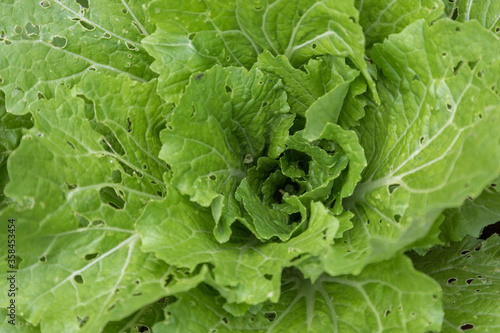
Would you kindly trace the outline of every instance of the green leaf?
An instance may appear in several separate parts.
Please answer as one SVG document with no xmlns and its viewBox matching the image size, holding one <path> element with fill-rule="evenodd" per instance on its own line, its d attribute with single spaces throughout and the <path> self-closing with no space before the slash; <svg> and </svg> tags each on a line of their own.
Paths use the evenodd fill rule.
<svg viewBox="0 0 500 333">
<path fill-rule="evenodd" d="M 449 18 L 453 19 L 455 6 L 456 0 L 448 1 L 450 0 L 441 0 L 444 5 L 444 9 L 445 13 Z"/>
<path fill-rule="evenodd" d="M 291 136 L 289 142 L 290 148 L 308 153 L 313 159 L 309 167 L 309 173 L 311 177 L 308 190 L 311 192 L 306 192 L 305 197 L 311 196 L 315 192 L 321 189 L 323 185 L 333 180 L 336 182 L 333 192 L 336 200 L 337 209 L 333 209 L 336 215 L 342 213 L 342 200 L 352 194 L 356 185 L 361 179 L 361 174 L 366 165 L 366 160 L 363 149 L 360 145 L 357 134 L 352 131 L 346 131 L 341 127 L 325 120 L 323 131 L 315 135 L 310 134 L 310 139 L 316 139 L 323 140 L 323 144 L 328 143 L 334 145 L 335 154 L 331 155 L 326 153 L 326 151 L 317 146 L 309 146 L 302 137 L 302 133 L 298 132 L 293 136 Z M 332 188 L 330 183 L 328 196 L 332 193 Z M 348 168 L 344 175 L 341 174 L 347 166 Z M 323 109 L 323 113 L 328 113 L 328 109 Z M 323 200 L 327 197 L 321 197 L 316 200 Z M 311 114 L 305 117 L 309 121 Z M 304 131 L 304 136 L 307 130 L 307 127 Z"/>
<path fill-rule="evenodd" d="M 173 173 L 171 183 L 183 194 L 189 195 L 194 202 L 206 207 L 211 205 L 217 224 L 213 229 L 219 241 L 226 242 L 230 234 L 230 226 L 236 218 L 242 217 L 240 205 L 234 198 L 236 188 L 245 176 L 248 167 L 269 149 L 276 150 L 276 146 L 283 146 L 283 138 L 277 140 L 272 138 L 271 129 L 275 129 L 277 119 L 291 125 L 286 115 L 289 110 L 286 100 L 286 95 L 281 89 L 280 81 L 255 69 L 249 71 L 239 68 L 224 69 L 218 66 L 203 74 L 191 77 L 191 82 L 181 100 L 173 111 L 167 124 L 167 128 L 161 132 L 163 146 L 159 156 L 171 166 Z M 289 131 L 286 126 L 281 128 L 282 136 Z M 280 153 L 278 149 L 274 154 Z"/>
<path fill-rule="evenodd" d="M 3 192 L 5 186 L 9 180 L 6 163 L 9 156 L 17 147 L 19 144 L 24 131 L 22 130 L 31 128 L 33 124 L 31 121 L 31 115 L 18 116 L 7 112 L 5 105 L 5 94 L 0 90 L 0 209 L 4 208 L 7 204 L 7 200 Z"/>
<path fill-rule="evenodd" d="M 382 106 L 370 105 L 358 131 L 368 162 L 362 181 L 345 206 L 357 214 L 353 229 L 346 234 L 344 245 L 335 247 L 330 258 L 331 274 L 359 272 L 365 263 L 387 258 L 422 238 L 431 230 L 438 215 L 446 208 L 459 207 L 468 196 L 475 197 L 500 173 L 500 133 L 496 129 L 500 121 L 498 110 L 499 96 L 490 88 L 500 82 L 499 70 L 500 62 L 498 40 L 476 23 L 463 24 L 444 20 L 429 26 L 423 20 L 411 25 L 400 34 L 392 36 L 382 44 L 374 46 L 372 53 L 374 61 L 381 68 L 384 75 L 378 83 Z"/>
<path fill-rule="evenodd" d="M 319 138 L 324 131 L 326 126 L 329 124 L 336 124 L 338 120 L 345 98 L 348 92 L 351 81 L 346 81 L 336 87 L 324 95 L 311 105 L 311 107 L 307 110 L 305 115 L 306 119 L 306 125 L 304 131 L 304 137 L 311 141 Z"/>
<path fill-rule="evenodd" d="M 337 200 L 336 205 L 338 205 L 337 213 L 340 213 L 342 200 L 352 194 L 356 186 L 361 179 L 361 175 L 367 163 L 364 151 L 358 140 L 357 134 L 353 131 L 348 131 L 337 125 L 329 122 L 319 138 L 333 141 L 338 144 L 338 145 L 349 160 L 349 167 L 344 179 L 341 180 L 340 184 L 337 180 L 337 186 L 339 189 L 336 199 Z"/>
<path fill-rule="evenodd" d="M 291 108 L 291 111 L 299 115 L 304 116 L 307 110 L 319 99 L 333 89 L 337 89 L 341 91 L 345 86 L 349 87 L 349 83 L 360 73 L 345 64 L 345 59 L 331 56 L 320 57 L 309 61 L 304 67 L 305 71 L 293 67 L 288 58 L 282 55 L 275 57 L 268 51 L 265 51 L 259 55 L 254 67 L 266 72 L 274 75 L 282 80 L 284 85 L 283 89 L 288 93 L 288 102 Z M 326 97 L 325 100 L 330 100 L 332 97 Z M 342 105 L 343 97 L 340 101 L 340 106 Z"/>
<path fill-rule="evenodd" d="M 185 333 L 183 332 L 201 333 L 214 332 L 221 333 L 232 332 L 236 333 L 243 332 L 247 332 L 264 333 L 269 325 L 269 321 L 265 319 L 261 313 L 257 315 L 237 316 L 233 317 L 228 311 L 224 310 L 224 300 L 212 289 L 208 285 L 203 285 L 198 288 L 188 292 L 179 295 L 179 299 L 174 303 L 165 309 L 165 321 L 156 324 L 153 328 L 153 332 Z"/>
<path fill-rule="evenodd" d="M 253 221 L 251 222 L 253 226 L 248 229 L 253 230 L 260 240 L 268 240 L 276 236 L 281 240 L 284 241 L 288 240 L 299 225 L 296 223 L 291 223 L 289 214 L 281 210 L 271 208 L 265 205 L 251 188 L 248 183 L 247 179 L 244 179 L 239 186 L 236 192 L 236 198 L 243 203 L 245 209 L 251 217 Z"/>
<path fill-rule="evenodd" d="M 76 95 L 79 87 L 74 92 L 58 85 L 53 99 L 39 101 L 33 105 L 32 113 L 35 125 L 23 138 L 20 145 L 9 157 L 8 166 L 11 180 L 4 191 L 13 202 L 0 213 L 1 221 L 15 217 L 17 234 L 18 285 L 21 291 L 17 296 L 19 314 L 35 325 L 41 323 L 42 331 L 55 332 L 98 332 L 107 322 L 122 319 L 167 293 L 183 289 L 176 284 L 177 278 L 165 289 L 165 278 L 170 274 L 176 274 L 175 270 L 153 256 L 140 250 L 140 240 L 134 229 L 135 221 L 148 201 L 160 199 L 165 187 L 156 179 L 167 170 L 163 162 L 155 157 L 160 148 L 157 126 L 161 124 L 168 110 L 156 93 L 156 82 L 142 84 L 123 76 L 113 78 L 94 73 L 87 73 L 80 83 L 86 96 Z M 123 149 L 122 155 L 99 133 L 93 130 L 96 124 L 106 126 Z M 95 108 L 91 122 L 86 116 L 86 108 Z M 198 283 L 196 279 L 184 284 L 188 290 Z M 127 132 L 128 119 L 134 125 L 133 130 Z M 6 239 L 5 227 L 0 237 Z M 4 274 L 1 281 L 7 281 Z"/>
<path fill-rule="evenodd" d="M 441 227 L 441 237 L 446 240 L 459 241 L 463 239 L 466 235 L 470 235 L 479 237 L 483 228 L 500 220 L 500 194 L 491 187 L 483 191 L 480 196 L 474 199 L 470 198 L 466 199 L 462 206 L 458 208 L 445 210 L 445 214 L 446 218 Z"/>
<path fill-rule="evenodd" d="M 0 90 L 0 166 L 6 165 L 7 159 L 11 152 L 15 150 L 19 143 L 23 134 L 23 129 L 30 129 L 33 125 L 30 115 L 26 115 L 20 116 L 9 113 L 5 106 L 5 94 Z"/>
<path fill-rule="evenodd" d="M 6 196 L 5 196 L 3 192 L 6 185 L 9 181 L 9 178 L 7 169 L 6 165 L 2 165 L 1 167 L 0 165 L 0 209 L 3 209 L 7 204 L 8 200 Z"/>
<path fill-rule="evenodd" d="M 356 0 L 356 6 L 360 13 L 359 23 L 363 28 L 366 40 L 366 47 L 369 48 L 375 43 L 380 43 L 392 34 L 398 33 L 417 20 L 424 19 L 429 23 L 443 16 L 444 12 L 444 5 L 442 1 L 436 0 L 424 0 L 416 2 L 409 0 L 396 1 L 386 0 Z"/>
<path fill-rule="evenodd" d="M 283 151 L 285 150 L 286 146 L 286 142 L 289 136 L 289 131 L 292 126 L 294 122 L 295 116 L 294 114 L 284 114 L 279 117 L 277 117 L 268 124 L 269 128 L 268 131 L 269 141 L 269 145 L 268 149 L 267 154 L 269 158 L 278 158 Z"/>
<path fill-rule="evenodd" d="M 0 323 L 0 331 L 7 333 L 40 333 L 40 327 L 32 325 L 23 318 L 19 316 L 19 312 L 15 314 L 15 322 L 14 320 L 15 326 L 8 322 L 13 319 L 8 316 L 8 310 L 3 307 L 0 311 L 0 316 L 4 319 Z M 10 304 L 6 302 L 5 305 Z"/>
<path fill-rule="evenodd" d="M 14 296 L 0 293 L 0 332 L 136 333 L 144 331 L 167 332 L 423 332 L 475 330 L 498 331 L 498 251 L 500 238 L 495 236 L 484 242 L 472 240 L 484 227 L 500 219 L 500 91 L 499 5 L 495 2 L 424 0 L 419 1 L 327 0 L 108 0 L 4 0 L 0 5 L 0 239 L 13 239 L 6 223 L 15 218 L 16 252 L 14 261 L 8 250 L 0 253 L 0 261 L 16 272 L 16 327 L 8 323 L 6 306 Z M 11 273 L 0 272 L 0 290 L 9 291 Z M 405 250 L 419 266 L 414 270 Z M 435 247 L 455 241 L 450 248 Z"/>
<path fill-rule="evenodd" d="M 314 284 L 292 271 L 287 272 L 284 277 L 281 297 L 278 303 L 265 303 L 260 310 L 241 317 L 235 317 L 222 309 L 222 299 L 213 292 L 204 287 L 180 295 L 178 301 L 166 308 L 165 322 L 155 325 L 154 329 L 163 332 L 219 332 L 319 332 L 340 332 L 344 333 L 369 331 L 386 332 L 422 332 L 440 329 L 443 315 L 441 307 L 440 287 L 436 282 L 413 268 L 408 258 L 401 255 L 390 261 L 368 266 L 358 277 L 344 276 L 335 278 L 323 275 Z"/>
<path fill-rule="evenodd" d="M 320 134 L 320 140 L 309 142 L 303 138 L 303 131 L 299 131 L 287 138 L 285 150 L 278 161 L 264 157 L 259 160 L 256 167 L 249 169 L 248 174 L 248 180 L 244 180 L 237 191 L 237 198 L 243 202 L 246 210 L 254 221 L 241 221 L 262 240 L 266 240 L 277 235 L 281 240 L 288 239 L 290 235 L 303 229 L 303 224 L 308 214 L 304 212 L 314 200 L 330 205 L 336 200 L 339 208 L 333 211 L 335 215 L 342 213 L 342 199 L 352 194 L 356 184 L 361 178 L 361 173 L 366 165 L 366 161 L 355 131 L 346 131 L 336 124 L 328 124 L 324 133 Z M 297 215 L 293 217 L 287 215 L 300 213 L 300 221 Z"/>
<path fill-rule="evenodd" d="M 137 222 L 137 230 L 142 237 L 144 251 L 154 251 L 158 257 L 171 265 L 185 267 L 191 271 L 202 264 L 211 263 L 213 276 L 205 281 L 218 290 L 228 303 L 239 303 L 258 304 L 269 299 L 276 303 L 280 293 L 280 279 L 282 269 L 311 256 L 317 255 L 331 244 L 339 225 L 337 221 L 320 202 L 311 204 L 311 215 L 308 228 L 303 233 L 284 242 L 263 243 L 249 236 L 248 231 L 226 243 L 222 244 L 217 241 L 212 232 L 214 222 L 209 210 L 195 205 L 182 197 L 173 188 L 168 191 L 166 199 L 161 202 L 150 202 L 141 217 Z"/>
<path fill-rule="evenodd" d="M 412 255 L 416 268 L 431 276 L 441 285 L 443 292 L 443 304 L 445 313 L 442 333 L 457 332 L 467 329 L 479 332 L 497 332 L 500 328 L 500 309 L 498 302 L 500 295 L 500 239 L 497 234 L 484 241 L 475 239 L 469 236 L 462 241 L 453 244 L 449 247 L 438 247 L 431 250 L 423 257 Z"/>
<path fill-rule="evenodd" d="M 280 55 L 275 58 L 269 51 L 265 51 L 259 55 L 254 67 L 280 78 L 283 82 L 283 88 L 288 94 L 287 100 L 292 112 L 302 116 L 309 114 L 309 121 L 307 125 L 310 132 L 315 120 L 322 119 L 327 115 L 330 122 L 338 123 L 347 128 L 358 125 L 358 120 L 364 116 L 364 108 L 366 103 L 358 96 L 366 91 L 367 84 L 364 78 L 358 76 L 359 72 L 348 66 L 345 59 L 331 56 L 325 56 L 312 59 L 304 66 L 305 71 L 293 67 L 285 56 Z M 317 132 L 321 133 L 322 127 Z M 315 126 L 320 127 L 320 123 Z"/>
<path fill-rule="evenodd" d="M 350 161 L 344 152 L 336 145 L 337 141 L 326 141 L 322 142 L 326 147 L 321 147 L 319 142 L 310 143 L 303 138 L 303 131 L 299 131 L 287 139 L 287 150 L 284 155 L 280 160 L 282 172 L 293 179 L 304 188 L 304 193 L 300 193 L 299 198 L 307 207 L 311 201 L 325 201 L 331 196 L 334 180 L 338 178 L 342 171 L 348 167 Z M 300 171 L 305 175 L 294 175 L 287 171 L 286 167 L 296 172 Z M 286 161 L 288 156 L 291 156 L 290 161 Z M 289 167 L 284 163 L 290 163 Z M 296 152 L 304 153 L 302 155 Z"/>
<path fill-rule="evenodd" d="M 144 327 L 150 329 L 155 323 L 161 322 L 165 319 L 163 309 L 171 301 L 165 297 L 157 301 L 142 308 L 135 313 L 120 321 L 115 322 L 111 322 L 103 329 L 103 333 L 136 333 L 143 332 Z"/>
<path fill-rule="evenodd" d="M 493 32 L 498 36 L 500 32 L 500 4 L 496 1 L 473 1 L 455 0 L 453 6 L 455 19 L 460 22 L 465 22 L 475 20 L 479 22 L 485 28 Z"/>
<path fill-rule="evenodd" d="M 359 125 L 359 120 L 364 117 L 365 113 L 364 109 L 367 103 L 365 98 L 363 94 L 366 92 L 367 86 L 366 80 L 362 77 L 357 77 L 351 84 L 347 95 L 344 101 L 341 112 L 339 117 L 338 124 L 347 129 L 354 127 Z"/>
<path fill-rule="evenodd" d="M 82 78 L 81 82 L 76 88 L 77 95 L 87 101 L 86 118 L 90 120 L 91 127 L 104 136 L 100 142 L 101 148 L 116 158 L 122 170 L 122 176 L 116 176 L 118 172 L 114 172 L 113 181 L 120 183 L 119 178 L 123 179 L 124 185 L 131 177 L 145 180 L 146 185 L 140 185 L 141 189 L 151 188 L 151 192 L 163 197 L 163 174 L 167 169 L 167 165 L 158 156 L 161 145 L 158 132 L 165 127 L 165 119 L 171 107 L 165 104 L 155 92 L 156 82 L 144 84 L 128 79 L 125 75 L 113 80 L 99 73 L 91 73 Z M 134 179 L 133 184 L 138 182 Z"/>
<path fill-rule="evenodd" d="M 285 55 L 293 66 L 299 67 L 315 56 L 326 54 L 350 58 L 363 74 L 369 83 L 376 96 L 375 88 L 364 59 L 364 37 L 360 26 L 355 23 L 359 17 L 353 1 L 315 0 L 296 0 L 292 1 L 278 0 L 271 3 L 264 1 L 250 2 L 241 0 L 221 1 L 157 1 L 152 2 L 148 8 L 152 23 L 156 23 L 158 28 L 152 35 L 144 39 L 143 44 L 150 54 L 157 58 L 151 67 L 160 74 L 160 90 L 164 96 L 168 96 L 168 101 L 177 102 L 184 90 L 192 73 L 203 71 L 217 64 L 224 66 L 238 66 L 250 69 L 257 60 L 257 56 L 265 50 L 271 52 L 274 56 Z"/>
<path fill-rule="evenodd" d="M 6 0 L 0 4 L 0 77 L 0 84 L 6 95 L 7 110 L 15 114 L 27 113 L 29 105 L 37 99 L 52 98 L 57 84 L 72 85 L 78 82 L 84 74 L 90 71 L 96 71 L 115 76 L 125 73 L 135 80 L 146 81 L 156 76 L 149 67 L 152 60 L 140 43 L 141 39 L 152 30 L 152 25 L 145 26 L 146 17 L 140 1 L 135 0 L 126 2 L 120 0 L 102 1 L 86 1 L 86 7 L 73 0 L 58 0 L 28 1 Z"/>
</svg>

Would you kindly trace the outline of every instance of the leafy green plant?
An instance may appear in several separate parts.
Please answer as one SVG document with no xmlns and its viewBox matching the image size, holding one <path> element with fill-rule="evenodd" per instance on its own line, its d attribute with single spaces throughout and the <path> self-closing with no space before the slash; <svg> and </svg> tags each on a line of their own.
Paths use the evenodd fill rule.
<svg viewBox="0 0 500 333">
<path fill-rule="evenodd" d="M 2 290 L 9 290 L 8 270 L 16 270 L 15 298 L 2 291 L 1 332 L 318 332 L 451 332 L 472 329 L 482 333 L 500 330 L 499 235 L 479 238 L 485 227 L 500 220 L 500 194 L 497 186 L 500 173 L 500 49 L 497 2 L 433 1 L 236 0 L 142 1 L 51 0 L 43 1 L 5 0 L 0 5 L 0 238 L 8 240 L 7 220 L 16 219 L 16 266 L 2 271 Z M 16 326 L 9 322 L 5 305 L 16 300 Z M 2 262 L 7 269 L 7 247 L 3 247 Z"/>
</svg>

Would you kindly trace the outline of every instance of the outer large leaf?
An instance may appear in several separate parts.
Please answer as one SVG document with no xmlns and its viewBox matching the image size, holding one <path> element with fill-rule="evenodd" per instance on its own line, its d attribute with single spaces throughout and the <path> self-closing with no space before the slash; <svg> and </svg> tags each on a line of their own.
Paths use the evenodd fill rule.
<svg viewBox="0 0 500 333">
<path fill-rule="evenodd" d="M 472 20 L 476 20 L 484 27 L 489 30 L 494 32 L 498 35 L 500 32 L 500 3 L 497 1 L 485 1 L 463 0 L 455 0 L 453 3 L 453 8 L 451 11 L 451 15 L 453 15 L 457 21 L 464 22 Z"/>
<path fill-rule="evenodd" d="M 85 76 L 76 88 L 76 92 L 87 101 L 85 114 L 93 129 L 104 135 L 99 144 L 117 159 L 123 170 L 129 177 L 122 177 L 125 185 L 131 178 L 144 179 L 146 184 L 139 187 L 162 196 L 163 187 L 159 186 L 162 182 L 164 173 L 167 169 L 165 162 L 158 158 L 161 145 L 158 132 L 165 126 L 165 118 L 171 107 L 164 103 L 156 93 L 156 82 L 149 84 L 141 84 L 122 76 L 117 79 L 112 79 L 104 75 L 91 73 Z M 131 181 L 137 185 L 138 180 Z M 116 172 L 114 177 L 118 177 Z"/>
<path fill-rule="evenodd" d="M 375 43 L 379 43 L 392 34 L 401 32 L 407 26 L 420 19 L 424 19 L 428 22 L 435 20 L 443 15 L 444 5 L 442 1 L 430 0 L 419 0 L 421 1 L 403 0 L 396 1 L 388 0 L 356 0 L 356 6 L 360 13 L 360 24 L 363 28 L 366 40 L 366 45 L 368 49 Z"/>
<path fill-rule="evenodd" d="M 287 274 L 283 280 L 283 290 L 280 300 L 277 304 L 267 303 L 259 310 L 241 317 L 234 317 L 222 309 L 220 299 L 204 288 L 181 294 L 178 302 L 166 307 L 166 322 L 155 325 L 154 331 L 160 333 L 191 332 L 195 333 L 218 332 L 294 332 L 308 333 L 339 332 L 343 333 L 358 332 L 423 332 L 440 329 L 443 314 L 441 308 L 440 289 L 436 282 L 413 269 L 409 260 L 403 256 L 399 256 L 390 261 L 368 266 L 359 277 L 346 276 L 335 278 L 323 276 L 313 283 L 294 274 Z"/>
<path fill-rule="evenodd" d="M 23 129 L 27 129 L 33 126 L 30 115 L 18 116 L 7 112 L 5 105 L 5 94 L 0 90 L 0 167 L 6 165 L 7 159 L 11 152 L 18 146 L 23 133 Z"/>
<path fill-rule="evenodd" d="M 500 270 L 500 239 L 498 235 L 494 235 L 486 241 L 482 241 L 469 237 L 447 248 L 441 247 L 435 248 L 423 257 L 412 255 L 416 268 L 428 274 L 441 284 L 443 291 L 443 302 L 445 315 L 442 333 L 457 332 L 468 329 L 479 332 L 496 332 L 500 330 Z"/>
<path fill-rule="evenodd" d="M 7 204 L 5 196 L 3 192 L 5 186 L 9 180 L 6 163 L 7 159 L 14 149 L 18 146 L 24 130 L 33 126 L 30 115 L 19 116 L 8 113 L 5 106 L 5 96 L 2 90 L 0 92 L 0 210 Z"/>
<path fill-rule="evenodd" d="M 384 74 L 378 87 L 382 98 L 382 106 L 371 105 L 358 131 L 369 162 L 361 182 L 348 205 L 357 216 L 354 227 L 345 238 L 344 246 L 334 248 L 330 263 L 330 273 L 358 272 L 364 263 L 389 257 L 427 234 L 444 208 L 459 207 L 468 196 L 475 197 L 500 173 L 500 132 L 496 130 L 500 120 L 500 98 L 491 87 L 499 85 L 500 45 L 496 37 L 486 32 L 476 23 L 462 24 L 446 20 L 429 27 L 425 21 L 416 22 L 398 35 L 391 36 L 384 44 L 376 45 L 372 52 L 373 58 Z"/>
<path fill-rule="evenodd" d="M 467 235 L 479 237 L 483 228 L 500 220 L 500 193 L 489 187 L 478 197 L 474 199 L 468 198 L 460 208 L 445 210 L 445 219 L 441 227 L 441 237 L 445 240 L 460 241 Z"/>
<path fill-rule="evenodd" d="M 0 52 L 0 86 L 6 92 L 7 109 L 13 113 L 20 114 L 27 112 L 29 104 L 41 97 L 52 98 L 56 84 L 73 84 L 79 81 L 84 73 L 93 70 L 116 76 L 121 73 L 126 73 L 134 79 L 142 81 L 149 80 L 156 75 L 149 68 L 152 59 L 145 51 L 140 42 L 152 27 L 144 27 L 146 18 L 141 1 L 134 0 L 88 1 L 60 0 L 28 1 L 6 0 L 0 4 Z"/>
<path fill-rule="evenodd" d="M 171 115 L 167 127 L 161 134 L 163 146 L 159 156 L 172 167 L 173 175 L 171 182 L 181 193 L 190 195 L 192 200 L 206 207 L 211 206 L 218 225 L 214 231 L 220 241 L 227 241 L 230 232 L 229 225 L 241 215 L 239 204 L 233 196 L 239 183 L 246 175 L 246 168 L 266 152 L 275 150 L 273 146 L 283 146 L 283 143 L 271 138 L 274 134 L 270 132 L 276 119 L 284 118 L 289 109 L 286 103 L 286 94 L 280 89 L 281 85 L 280 81 L 255 69 L 249 72 L 241 68 L 224 69 L 218 66 L 202 74 L 192 77 L 190 85 Z M 288 128 L 283 128 L 281 135 L 288 132 Z"/>
<path fill-rule="evenodd" d="M 41 322 L 41 328 L 48 332 L 100 332 L 108 321 L 120 320 L 174 288 L 174 283 L 165 290 L 165 276 L 176 273 L 152 255 L 141 252 L 139 236 L 134 232 L 134 223 L 148 200 L 159 199 L 164 189 L 157 179 L 166 171 L 165 165 L 154 157 L 160 148 L 156 127 L 168 111 L 155 93 L 157 83 L 139 84 L 124 76 L 115 79 L 94 73 L 81 82 L 87 97 L 78 98 L 63 86 L 58 86 L 53 99 L 35 103 L 32 111 L 35 124 L 9 159 L 8 164 L 11 181 L 4 191 L 13 201 L 10 207 L 0 213 L 2 222 L 11 217 L 17 220 L 18 285 L 21 291 L 17 296 L 19 314 L 35 325 Z M 86 105 L 91 111 L 95 105 L 94 125 L 108 128 L 107 137 L 95 132 L 85 113 Z M 134 128 L 127 132 L 128 119 Z M 112 144 L 107 138 L 113 138 Z"/>
<path fill-rule="evenodd" d="M 192 73 L 205 70 L 217 64 L 225 66 L 239 66 L 250 69 L 264 49 L 276 56 L 281 54 L 287 57 L 293 66 L 298 67 L 314 56 L 326 54 L 351 58 L 374 88 L 373 82 L 368 72 L 364 56 L 364 37 L 360 26 L 356 24 L 358 13 L 352 1 L 317 0 L 260 0 L 252 2 L 241 0 L 219 1 L 215 0 L 197 1 L 156 1 L 150 3 L 149 12 L 152 21 L 159 26 L 155 33 L 143 41 L 144 46 L 157 59 L 151 67 L 160 74 L 160 88 L 169 101 L 177 102 Z"/>
<path fill-rule="evenodd" d="M 450 18 L 453 16 L 452 12 L 454 8 L 454 6 L 456 1 L 455 0 L 451 1 L 447 0 L 441 0 L 441 1 L 444 5 L 444 9 L 446 16 L 447 14 Z"/>
<path fill-rule="evenodd" d="M 0 315 L 3 320 L 0 323 L 0 329 L 2 333 L 40 333 L 40 326 L 34 326 L 27 322 L 16 313 L 15 326 L 8 322 L 11 318 L 8 315 L 7 309 L 0 309 Z"/>
<path fill-rule="evenodd" d="M 331 244 L 339 225 L 337 221 L 321 203 L 312 203 L 308 229 L 299 235 L 284 242 L 276 242 L 262 243 L 246 233 L 227 243 L 221 244 L 215 238 L 212 232 L 214 221 L 209 211 L 190 202 L 181 196 L 173 189 L 169 189 L 166 199 L 161 202 L 150 202 L 137 224 L 137 229 L 143 241 L 143 250 L 154 251 L 159 258 L 176 267 L 185 267 L 192 271 L 200 264 L 208 263 L 212 265 L 212 277 L 206 281 L 219 291 L 229 303 L 239 303 L 258 304 L 269 299 L 276 302 L 280 294 L 280 279 L 282 269 L 311 256 L 318 254 Z"/>
<path fill-rule="evenodd" d="M 168 304 L 167 298 L 163 298 L 142 308 L 130 316 L 118 322 L 112 322 L 107 325 L 103 331 L 103 333 L 137 333 L 142 332 L 146 329 L 150 330 L 153 325 L 164 320 L 163 308 Z"/>
</svg>

